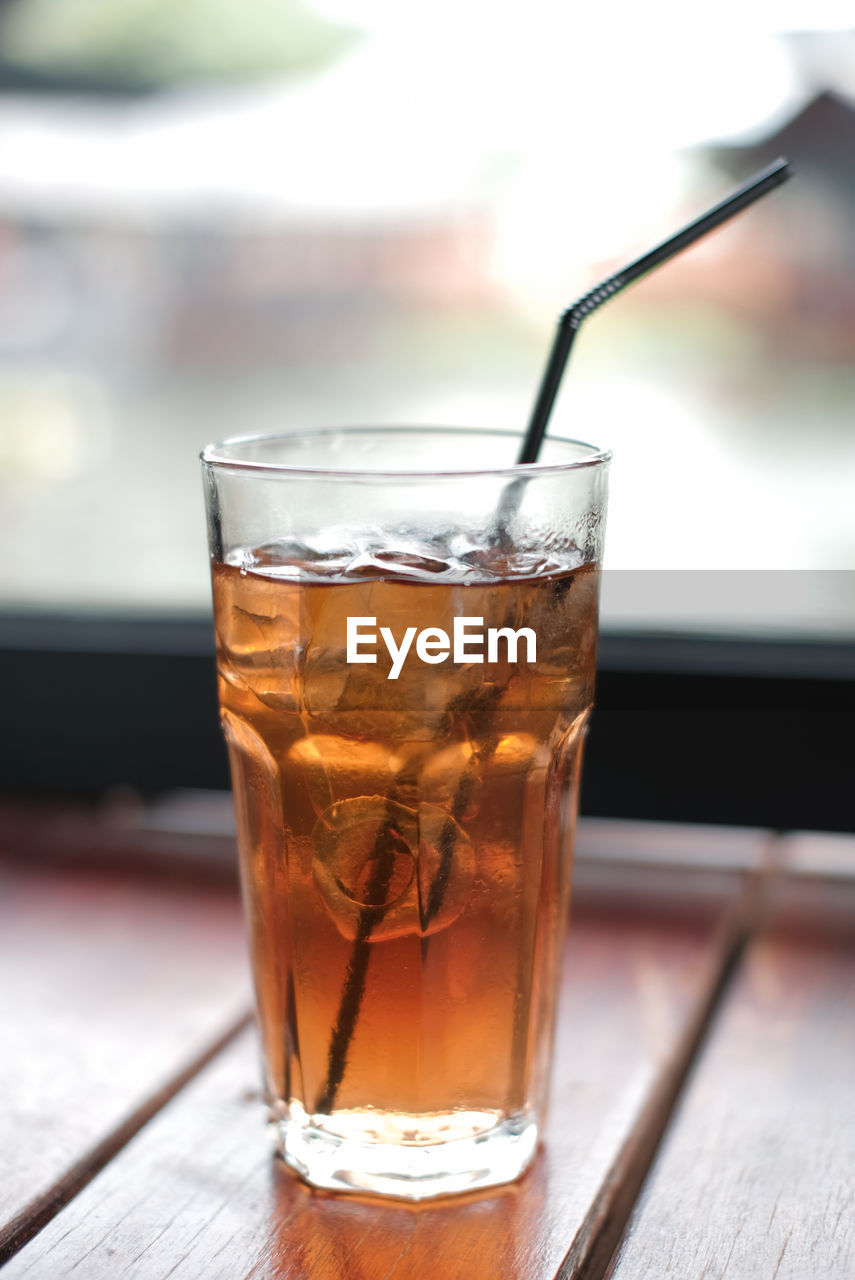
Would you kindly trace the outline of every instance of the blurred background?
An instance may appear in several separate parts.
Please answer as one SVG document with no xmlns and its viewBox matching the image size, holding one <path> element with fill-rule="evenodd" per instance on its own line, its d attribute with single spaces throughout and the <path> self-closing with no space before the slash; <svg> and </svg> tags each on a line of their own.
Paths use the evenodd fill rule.
<svg viewBox="0 0 855 1280">
<path fill-rule="evenodd" d="M 694 216 L 762 164 L 786 153 L 798 171 L 794 181 L 588 321 L 577 346 L 550 429 L 610 446 L 615 453 L 604 610 L 606 625 L 855 636 L 855 430 L 855 32 L 849 0 L 730 0 L 699 8 L 668 0 L 569 7 L 531 0 L 524 13 L 478 0 L 184 0 L 0 0 L 0 609 L 204 614 L 209 592 L 197 452 L 207 441 L 250 432 L 360 422 L 432 422 L 524 426 L 558 312 L 592 284 Z"/>
</svg>

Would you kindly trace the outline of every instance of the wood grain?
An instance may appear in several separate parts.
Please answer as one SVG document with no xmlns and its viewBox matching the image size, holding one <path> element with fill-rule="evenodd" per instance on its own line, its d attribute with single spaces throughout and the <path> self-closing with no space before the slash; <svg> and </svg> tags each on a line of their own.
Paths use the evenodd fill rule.
<svg viewBox="0 0 855 1280">
<path fill-rule="evenodd" d="M 250 1007 L 248 965 L 236 891 L 173 879 L 162 881 L 125 874 L 0 864 L 0 1024 L 3 1046 L 0 1056 L 0 1258 L 20 1244 L 162 1103 Z"/>
<path fill-rule="evenodd" d="M 253 1038 L 249 1035 L 222 1054 L 183 1091 L 8 1265 L 8 1279 L 85 1275 L 88 1280 L 131 1278 L 302 1280 L 346 1275 L 361 1280 L 406 1280 L 439 1273 L 447 1280 L 506 1277 L 533 1280 L 555 1276 L 571 1249 L 577 1253 L 560 1273 L 578 1275 L 587 1239 L 595 1235 L 619 1191 L 617 1171 L 639 1132 L 662 1125 L 661 1097 L 684 1070 L 686 1050 L 730 954 L 733 936 L 722 932 L 722 918 L 742 892 L 743 874 L 715 872 L 716 890 L 691 894 L 709 874 L 701 871 L 684 879 L 682 900 L 673 897 L 646 914 L 623 866 L 615 866 L 612 902 L 600 878 L 595 894 L 582 898 L 567 950 L 557 1039 L 554 1099 L 544 1145 L 531 1171 L 517 1184 L 494 1193 L 415 1207 L 310 1192 L 270 1157 L 263 1135 L 260 1106 L 251 1099 L 257 1076 Z"/>
<path fill-rule="evenodd" d="M 766 933 L 750 949 L 671 1128 L 613 1272 L 615 1280 L 668 1276 L 681 1278 L 756 1277 L 760 1280 L 850 1280 L 855 1274 L 855 878 L 855 841 L 787 839 L 782 848 L 791 876 L 778 885 Z M 835 876 L 823 881 L 822 868 Z"/>
</svg>

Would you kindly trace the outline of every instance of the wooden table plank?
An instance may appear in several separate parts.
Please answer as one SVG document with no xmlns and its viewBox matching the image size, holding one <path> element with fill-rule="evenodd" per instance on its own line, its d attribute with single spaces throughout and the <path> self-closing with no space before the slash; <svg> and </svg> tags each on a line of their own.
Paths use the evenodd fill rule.
<svg viewBox="0 0 855 1280">
<path fill-rule="evenodd" d="M 0 1152 L 0 1257 L 26 1239 L 172 1091 L 250 1006 L 248 968 L 238 896 L 233 887 L 197 884 L 175 879 L 155 880 L 126 873 L 24 865 L 0 861 L 0 1098 Z"/>
<path fill-rule="evenodd" d="M 310 1192 L 269 1155 L 257 1101 L 249 1101 L 257 1078 L 253 1039 L 249 1035 L 221 1055 L 175 1099 L 8 1265 L 8 1279 L 84 1275 L 90 1280 L 129 1278 L 189 1280 L 246 1277 L 298 1280 L 345 1276 L 368 1280 L 406 1280 L 440 1272 L 445 1280 L 509 1277 L 544 1278 L 580 1274 L 591 1246 L 619 1206 L 626 1173 L 633 1161 L 644 1167 L 733 941 L 726 939 L 720 922 L 744 888 L 743 872 L 700 871 L 683 877 L 682 895 L 667 896 L 648 912 L 626 866 L 614 865 L 610 893 L 602 866 L 590 893 L 582 883 L 567 952 L 558 1028 L 554 1100 L 544 1146 L 530 1172 L 517 1185 L 457 1201 L 411 1206 Z"/>
<path fill-rule="evenodd" d="M 750 948 L 742 971 L 729 996 L 664 1145 L 613 1273 L 616 1280 L 671 1276 L 682 1279 L 749 1276 L 783 1280 L 851 1280 L 855 1273 L 855 841 L 812 837 L 781 842 L 790 874 L 778 888 L 767 932 Z"/>
</svg>

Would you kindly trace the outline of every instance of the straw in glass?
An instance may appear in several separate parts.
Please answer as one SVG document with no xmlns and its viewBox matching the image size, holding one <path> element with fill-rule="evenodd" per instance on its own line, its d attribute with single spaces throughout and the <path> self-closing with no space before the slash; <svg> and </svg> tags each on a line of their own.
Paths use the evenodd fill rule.
<svg viewBox="0 0 855 1280">
<path fill-rule="evenodd" d="M 584 294 L 559 317 L 557 331 L 516 464 L 536 463 L 576 333 L 584 319 L 629 285 L 685 249 L 792 176 L 792 169 L 786 159 L 779 159 L 756 174 L 697 219 Z M 372 856 L 374 868 L 367 893 L 369 904 L 361 913 L 329 1047 L 326 1080 L 315 1102 L 315 1112 L 331 1111 L 344 1075 L 364 993 L 370 956 L 370 936 L 380 916 L 393 869 L 395 832 L 391 806 L 387 818 L 379 827 Z M 447 823 L 440 842 L 440 863 L 429 891 L 422 927 L 426 927 L 441 909 L 451 871 L 454 845 L 454 821 Z M 517 508 L 526 482 L 524 477 L 511 481 L 502 497 L 495 519 L 500 541 L 507 537 L 507 521 Z M 472 777 L 464 770 L 452 805 L 452 816 L 456 819 L 466 807 Z M 482 732 L 489 729 L 480 715 Z"/>
</svg>

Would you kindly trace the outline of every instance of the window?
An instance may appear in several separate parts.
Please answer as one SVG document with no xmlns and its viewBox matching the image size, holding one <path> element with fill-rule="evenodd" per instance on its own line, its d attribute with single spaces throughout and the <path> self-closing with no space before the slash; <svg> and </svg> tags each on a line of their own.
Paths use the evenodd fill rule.
<svg viewBox="0 0 855 1280">
<path fill-rule="evenodd" d="M 814 706 L 820 671 L 832 717 L 852 674 L 848 657 L 855 630 L 855 437 L 852 432 L 851 150 L 855 131 L 855 35 L 839 29 L 835 3 L 726 5 L 696 13 L 673 0 L 567 9 L 539 0 L 501 22 L 493 5 L 352 0 L 259 0 L 210 6 L 98 0 L 12 0 L 0 7 L 0 499 L 0 594 L 7 650 L 27 662 L 50 652 L 52 672 L 92 651 L 137 664 L 175 645 L 206 663 L 209 587 L 196 453 L 207 440 L 253 431 L 352 422 L 440 421 L 514 427 L 525 422 L 558 312 L 591 284 L 666 235 L 779 151 L 791 157 L 799 177 L 741 219 L 608 306 L 582 331 L 551 427 L 615 449 L 604 613 L 602 702 L 611 679 L 663 678 L 683 661 L 685 678 L 755 678 L 770 661 L 780 681 L 804 680 L 805 707 Z M 51 773 L 42 747 L 42 781 L 95 786 L 99 769 L 82 755 Z M 128 780 L 154 787 L 164 782 L 139 732 Z M 224 779 L 222 766 L 191 764 L 187 748 L 180 782 Z M 776 660 L 758 657 L 762 637 L 777 638 Z M 22 755 L 13 751 L 8 778 L 22 786 Z M 116 729 L 108 708 L 93 738 Z"/>
</svg>

